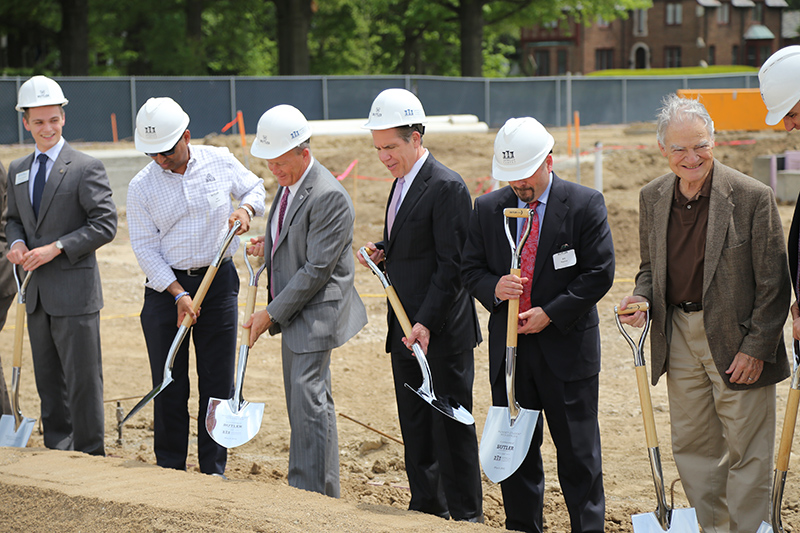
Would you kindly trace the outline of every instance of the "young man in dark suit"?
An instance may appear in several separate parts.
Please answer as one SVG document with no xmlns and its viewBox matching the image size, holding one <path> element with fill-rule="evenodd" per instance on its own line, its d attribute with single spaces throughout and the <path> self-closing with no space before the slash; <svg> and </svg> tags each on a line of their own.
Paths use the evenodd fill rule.
<svg viewBox="0 0 800 533">
<path fill-rule="evenodd" d="M 508 529 L 533 532 L 542 532 L 544 477 L 540 448 L 543 430 L 542 421 L 545 417 L 557 451 L 559 479 L 570 516 L 573 532 L 604 532 L 604 498 L 599 427 L 597 417 L 600 362 L 599 320 L 596 304 L 612 286 L 614 271 L 614 252 L 603 196 L 592 189 L 559 179 L 553 171 L 553 136 L 534 118 L 510 118 L 497 135 L 494 146 L 493 177 L 510 185 L 477 198 L 472 214 L 464 254 L 462 275 L 466 289 L 489 310 L 490 374 L 493 405 L 508 405 L 504 372 L 508 300 L 520 298 L 516 376 L 516 397 L 522 407 L 541 411 L 530 449 L 520 468 L 501 483 Z M 522 253 L 522 277 L 510 275 L 511 251 L 505 234 L 503 209 L 522 207 L 535 210 L 531 231 Z M 523 232 L 523 222 L 512 224 L 511 233 L 515 238 Z"/>
<path fill-rule="evenodd" d="M 74 149 L 61 137 L 65 119 L 63 107 L 67 102 L 59 85 L 48 77 L 34 76 L 20 87 L 16 109 L 23 113 L 23 123 L 36 142 L 34 153 L 11 162 L 8 174 L 8 212 L 6 235 L 9 244 L 8 260 L 34 273 L 27 289 L 28 327 L 37 387 L 41 401 L 41 414 L 45 447 L 64 450 L 76 450 L 95 455 L 104 455 L 103 383 L 99 326 L 99 312 L 103 305 L 101 281 L 95 251 L 115 237 L 117 226 L 117 213 L 107 175 L 101 162 Z"/>
<path fill-rule="evenodd" d="M 405 464 L 411 490 L 409 509 L 465 521 L 483 522 L 480 471 L 475 426 L 462 424 L 438 412 L 405 386 L 419 387 L 422 382 L 421 372 L 410 347 L 416 341 L 427 355 L 437 395 L 451 398 L 471 412 L 474 375 L 473 349 L 481 339 L 473 300 L 462 286 L 460 275 L 461 255 L 469 217 L 470 197 L 467 187 L 459 175 L 435 160 L 422 143 L 426 118 L 421 104 L 414 94 L 402 89 L 387 89 L 375 98 L 365 128 L 372 130 L 373 142 L 381 161 L 395 178 L 387 208 L 383 240 L 377 244 L 366 243 L 376 264 L 382 263 L 412 324 L 411 336 L 406 339 L 393 309 L 389 306 L 386 351 L 391 353 L 397 405 L 405 447 Z"/>
</svg>

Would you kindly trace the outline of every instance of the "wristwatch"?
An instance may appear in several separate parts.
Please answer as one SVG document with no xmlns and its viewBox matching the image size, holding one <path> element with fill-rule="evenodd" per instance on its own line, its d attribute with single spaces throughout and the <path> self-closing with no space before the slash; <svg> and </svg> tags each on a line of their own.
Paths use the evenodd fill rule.
<svg viewBox="0 0 800 533">
<path fill-rule="evenodd" d="M 58 250 L 63 250 L 64 248 L 62 243 L 60 240 L 56 240 L 54 244 Z"/>
<path fill-rule="evenodd" d="M 273 325 L 277 325 L 277 321 L 274 318 L 270 313 L 268 313 L 268 317 L 270 321 Z"/>
</svg>

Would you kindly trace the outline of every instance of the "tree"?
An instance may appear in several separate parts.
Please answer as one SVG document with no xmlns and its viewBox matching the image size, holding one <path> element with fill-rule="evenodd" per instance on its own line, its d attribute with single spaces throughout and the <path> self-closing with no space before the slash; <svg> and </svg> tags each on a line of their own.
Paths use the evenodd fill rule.
<svg viewBox="0 0 800 533">
<path fill-rule="evenodd" d="M 61 50 L 62 73 L 69 76 L 85 76 L 89 74 L 89 33 L 88 20 L 89 4 L 88 0 L 60 0 L 62 16 L 61 29 L 58 36 Z"/>
<path fill-rule="evenodd" d="M 312 9 L 312 0 L 272 0 L 276 7 L 277 21 L 277 33 L 279 64 L 279 75 L 309 75 L 309 57 L 308 38 Z"/>
</svg>

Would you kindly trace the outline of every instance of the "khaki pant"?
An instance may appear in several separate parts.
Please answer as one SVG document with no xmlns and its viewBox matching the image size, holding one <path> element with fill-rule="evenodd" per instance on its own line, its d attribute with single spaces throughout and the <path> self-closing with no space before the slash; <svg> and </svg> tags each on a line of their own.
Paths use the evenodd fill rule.
<svg viewBox="0 0 800 533">
<path fill-rule="evenodd" d="M 675 308 L 672 320 L 672 332 L 667 377 L 672 435 L 673 454 L 685 492 L 705 533 L 751 533 L 757 530 L 762 520 L 768 520 L 775 435 L 776 385 L 741 391 L 729 390 L 714 364 L 703 325 L 703 312 L 686 313 Z"/>
</svg>

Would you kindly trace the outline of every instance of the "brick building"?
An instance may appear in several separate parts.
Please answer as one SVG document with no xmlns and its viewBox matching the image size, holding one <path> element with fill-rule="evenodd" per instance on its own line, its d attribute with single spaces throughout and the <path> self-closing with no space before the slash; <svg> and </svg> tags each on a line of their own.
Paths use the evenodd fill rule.
<svg viewBox="0 0 800 533">
<path fill-rule="evenodd" d="M 781 34 L 783 12 L 787 5 L 786 0 L 653 0 L 651 8 L 628 11 L 628 18 L 611 21 L 597 20 L 590 26 L 579 25 L 571 15 L 561 22 L 521 29 L 521 69 L 528 75 L 545 76 L 584 73 L 612 68 L 639 69 L 724 64 L 741 64 L 759 67 L 775 51 L 784 45 Z"/>
</svg>

